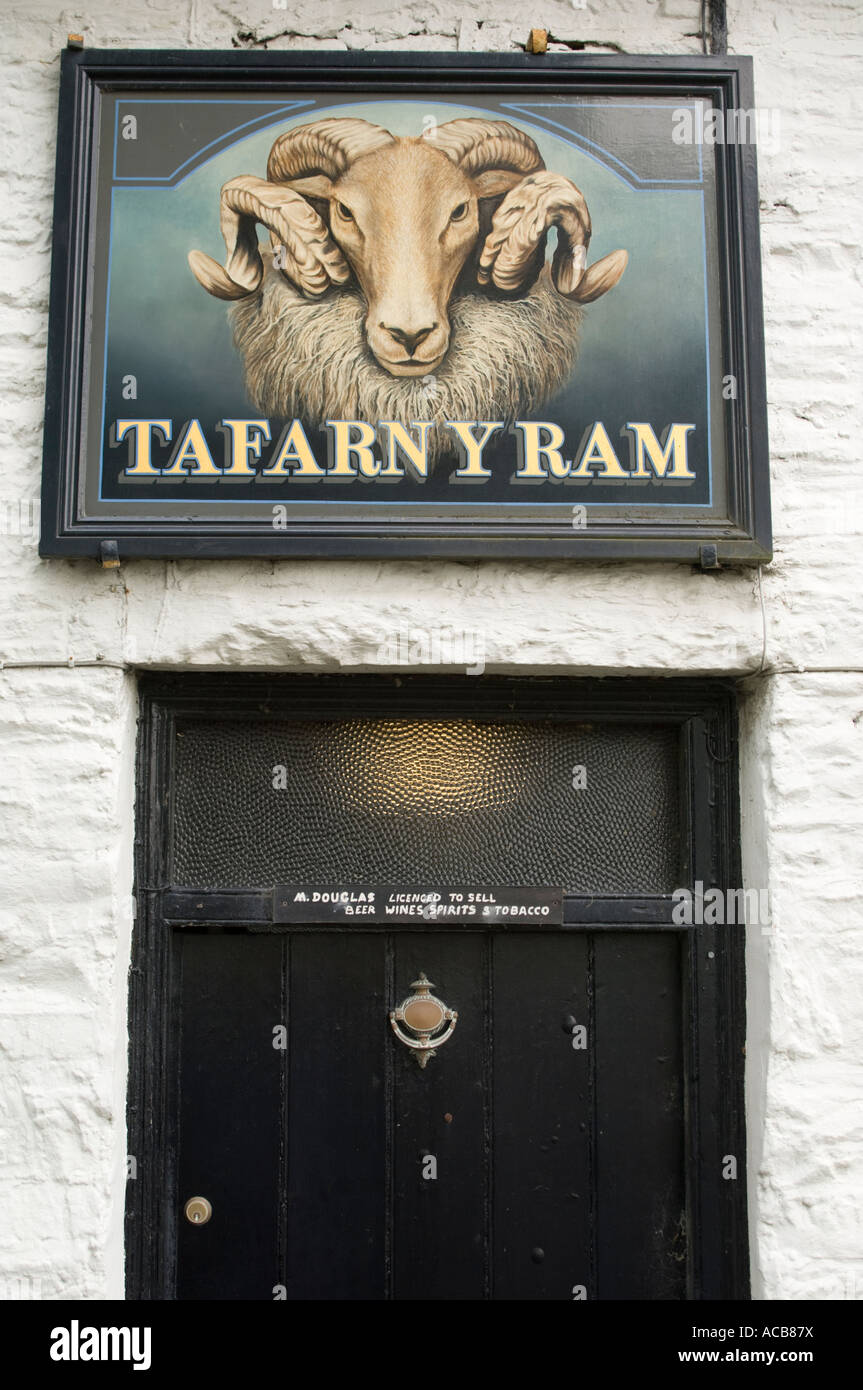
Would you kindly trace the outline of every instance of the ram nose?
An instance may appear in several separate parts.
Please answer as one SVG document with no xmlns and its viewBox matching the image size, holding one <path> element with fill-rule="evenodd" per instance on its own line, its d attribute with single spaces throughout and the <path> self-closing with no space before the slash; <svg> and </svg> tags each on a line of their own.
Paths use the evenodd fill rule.
<svg viewBox="0 0 863 1390">
<path fill-rule="evenodd" d="M 417 348 L 428 338 L 438 326 L 436 322 L 426 327 L 410 331 L 381 322 L 378 326 L 394 339 L 396 343 L 404 347 L 409 357 L 413 357 L 416 353 Z"/>
<path fill-rule="evenodd" d="M 369 313 L 366 324 L 366 331 L 369 348 L 381 366 L 393 376 L 422 376 L 436 369 L 444 358 L 449 347 L 450 329 L 446 317 L 426 311 L 414 314 L 385 314 L 379 309 L 377 313 Z"/>
</svg>

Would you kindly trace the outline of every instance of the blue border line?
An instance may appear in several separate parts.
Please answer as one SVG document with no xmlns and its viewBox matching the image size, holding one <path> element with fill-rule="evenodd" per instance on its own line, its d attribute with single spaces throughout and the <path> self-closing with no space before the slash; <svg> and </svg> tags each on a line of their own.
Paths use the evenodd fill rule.
<svg viewBox="0 0 863 1390">
<path fill-rule="evenodd" d="M 707 409 L 707 450 L 709 497 L 707 502 L 698 504 L 675 501 L 667 503 L 640 501 L 618 502 L 602 502 L 576 501 L 574 492 L 566 501 L 534 501 L 531 505 L 535 507 L 571 507 L 575 504 L 598 508 L 620 508 L 641 509 L 672 506 L 694 510 L 705 510 L 713 506 L 713 481 L 711 424 L 709 318 L 706 233 L 706 212 L 704 199 L 702 155 L 699 145 L 699 164 L 702 171 L 701 189 L 694 181 L 671 180 L 667 181 L 657 180 L 651 182 L 664 184 L 673 183 L 688 185 L 678 190 L 684 192 L 700 192 L 702 211 L 702 233 L 703 273 L 705 304 L 705 344 L 707 359 L 706 405 Z M 335 499 L 329 501 L 319 498 L 291 498 L 288 503 L 279 499 L 229 498 L 222 499 L 207 499 L 198 503 L 203 507 L 226 505 L 242 506 L 315 505 L 328 508 L 334 505 L 344 506 L 405 507 L 421 506 L 437 509 L 443 507 L 466 507 L 466 501 L 404 501 Z M 105 315 L 105 343 L 103 367 L 101 436 L 100 441 L 99 492 L 98 501 L 123 503 L 134 500 L 123 497 L 104 497 L 102 491 L 105 479 L 105 417 L 107 398 L 107 374 L 108 332 L 110 312 L 111 269 L 113 242 L 114 186 L 111 188 L 109 242 Z M 545 117 L 538 117 L 571 137 L 568 141 L 577 151 L 606 168 L 604 162 L 575 143 L 572 132 Z M 526 504 L 515 501 L 501 502 L 493 501 L 477 502 L 473 506 L 517 508 Z M 610 167 L 609 171 L 620 179 L 633 192 L 657 192 L 661 189 L 633 185 Z M 188 507 L 193 497 L 180 498 L 160 498 L 159 506 L 179 505 Z M 115 143 L 114 156 L 114 169 L 116 165 L 120 97 L 116 97 L 114 132 Z M 517 110 L 522 117 L 529 110 L 513 103 L 500 103 L 504 110 Z M 207 104 L 248 104 L 229 98 L 224 102 L 213 99 Z M 296 102 L 287 110 L 315 104 L 310 100 L 306 102 Z M 604 108 L 607 103 L 579 103 L 580 106 Z M 181 99 L 177 104 L 201 104 L 192 99 Z M 626 103 L 628 109 L 639 109 L 642 103 Z M 135 180 L 139 187 L 157 180 Z M 381 100 L 355 104 L 392 104 Z M 238 132 L 257 122 L 250 122 L 235 128 Z M 457 105 L 461 103 L 440 101 L 432 104 L 443 105 Z M 611 159 L 623 168 L 629 167 L 603 151 Z M 664 104 L 651 104 L 651 109 L 665 109 Z M 178 187 L 179 183 L 166 185 L 160 180 L 166 188 Z M 189 479 L 186 484 L 194 489 L 195 484 Z M 683 102 L 681 106 L 692 105 L 696 110 L 696 104 Z M 543 103 L 550 106 L 559 106 L 563 103 Z M 171 101 L 169 97 L 150 101 Z M 280 117 L 275 112 L 273 124 Z M 594 145 L 595 149 L 602 150 L 602 146 Z M 319 111 L 331 108 L 318 107 Z M 634 178 L 639 177 L 630 170 Z M 117 182 L 128 182 L 119 178 Z M 265 129 L 268 122 L 260 128 Z M 652 181 L 644 180 L 644 184 Z M 531 124 L 529 118 L 526 123 Z"/>
</svg>

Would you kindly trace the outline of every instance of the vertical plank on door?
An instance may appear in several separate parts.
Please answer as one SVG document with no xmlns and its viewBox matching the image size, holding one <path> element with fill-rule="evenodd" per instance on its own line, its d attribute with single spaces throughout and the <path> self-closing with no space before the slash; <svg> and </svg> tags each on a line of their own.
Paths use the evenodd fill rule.
<svg viewBox="0 0 863 1390">
<path fill-rule="evenodd" d="M 587 942 L 583 934 L 500 933 L 493 940 L 494 1174 L 495 1253 L 493 1296 L 498 1299 L 539 1300 L 572 1300 L 574 1287 L 590 1288 L 590 1145 L 588 1093 L 590 1037 L 585 1048 L 571 1025 L 588 1025 Z"/>
<path fill-rule="evenodd" d="M 278 1277 L 278 1218 L 280 1054 L 273 1046 L 273 1028 L 280 1024 L 281 942 L 273 938 L 236 935 L 186 933 L 181 938 L 181 1005 L 182 1031 L 179 1048 L 178 1299 L 271 1300 Z M 193 1228 L 181 1211 L 189 1197 L 201 1195 L 211 1202 L 214 1214 L 207 1224 Z"/>
<path fill-rule="evenodd" d="M 485 980 L 483 935 L 433 931 L 395 935 L 395 1003 L 400 1003 L 423 970 L 435 988 L 431 991 L 459 1013 L 455 1034 L 421 1070 L 410 1050 L 391 1033 L 389 1042 L 394 1052 L 394 1200 L 393 1297 L 400 1300 L 478 1300 L 484 1298 L 487 1222 L 484 1048 Z"/>
<path fill-rule="evenodd" d="M 288 1092 L 287 1297 L 300 1300 L 375 1300 L 385 1297 L 385 1139 L 384 1050 L 389 1041 L 384 983 L 385 938 L 381 935 L 332 931 L 293 934 L 289 985 L 290 1069 Z"/>
<path fill-rule="evenodd" d="M 680 939 L 677 933 L 630 933 L 623 935 L 597 932 L 595 945 L 598 1298 L 606 1300 L 673 1300 L 686 1298 L 686 1256 Z"/>
</svg>

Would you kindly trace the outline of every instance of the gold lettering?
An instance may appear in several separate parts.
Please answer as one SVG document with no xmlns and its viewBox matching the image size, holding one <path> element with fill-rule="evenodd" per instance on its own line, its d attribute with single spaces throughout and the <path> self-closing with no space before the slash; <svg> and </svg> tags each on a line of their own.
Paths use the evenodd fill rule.
<svg viewBox="0 0 863 1390">
<path fill-rule="evenodd" d="M 476 427 L 483 430 L 483 436 L 477 440 L 472 431 L 472 422 L 446 421 L 447 427 L 453 431 L 464 451 L 462 464 L 451 476 L 451 480 L 459 482 L 473 482 L 484 481 L 492 476 L 491 472 L 482 465 L 482 453 L 492 433 L 503 427 L 503 422 L 476 422 Z"/>
<path fill-rule="evenodd" d="M 387 431 L 387 458 L 386 463 L 380 474 L 381 479 L 391 480 L 405 477 L 405 472 L 396 461 L 400 449 L 408 466 L 413 472 L 417 480 L 424 481 L 427 477 L 428 470 L 427 451 L 427 434 L 431 426 L 430 422 L 411 422 L 411 428 L 419 430 L 420 434 L 418 442 L 413 439 L 404 426 L 395 422 L 381 421 L 378 428 Z"/>
<path fill-rule="evenodd" d="M 260 460 L 262 441 L 270 441 L 270 426 L 268 420 L 222 419 L 221 426 L 228 431 L 231 443 L 229 464 L 223 471 L 223 476 L 245 477 L 254 476 L 256 471 L 249 463 L 249 454 Z"/>
<path fill-rule="evenodd" d="M 292 473 L 293 478 L 301 480 L 325 477 L 325 470 L 318 465 L 300 420 L 296 418 L 286 429 L 281 439 L 276 457 L 270 465 L 261 472 L 261 477 L 284 477 Z M 289 469 L 288 465 L 296 463 L 300 466 L 294 469 Z"/>
<path fill-rule="evenodd" d="M 215 464 L 203 434 L 199 420 L 193 419 L 188 424 L 175 449 L 168 467 L 163 470 L 162 476 L 197 476 L 218 477 L 222 474 Z M 186 464 L 193 466 L 187 470 Z"/>
<path fill-rule="evenodd" d="M 695 430 L 695 424 L 673 424 L 668 427 L 663 448 L 650 424 L 642 422 L 628 422 L 626 428 L 635 435 L 635 467 L 631 477 L 644 479 L 653 476 L 670 479 L 691 480 L 697 475 L 688 468 L 688 433 Z M 654 472 L 648 473 L 646 461 Z"/>
<path fill-rule="evenodd" d="M 115 437 L 118 444 L 122 442 L 128 433 L 132 433 L 135 447 L 135 463 L 124 470 L 125 476 L 159 476 L 160 470 L 152 466 L 151 455 L 152 432 L 155 430 L 161 433 L 166 443 L 171 441 L 172 433 L 172 422 L 167 419 L 135 419 L 130 420 L 116 420 L 115 425 Z"/>
<path fill-rule="evenodd" d="M 569 476 L 571 463 L 560 454 L 560 447 L 565 441 L 564 432 L 560 426 L 551 422 L 516 422 L 516 428 L 522 431 L 522 438 L 519 442 L 520 465 L 514 476 L 515 481 L 539 482 L 554 479 L 559 480 Z M 550 438 L 541 444 L 540 431 L 546 431 Z"/>
<path fill-rule="evenodd" d="M 596 422 L 586 442 L 577 467 L 572 472 L 572 478 L 601 479 L 627 479 L 631 476 L 620 464 L 609 437 L 602 422 Z M 591 465 L 601 463 L 603 471 L 595 474 L 591 470 Z"/>
<path fill-rule="evenodd" d="M 331 479 L 340 478 L 354 479 L 359 475 L 369 478 L 379 476 L 382 464 L 374 456 L 371 449 L 376 437 L 374 428 L 370 424 L 359 421 L 335 421 L 327 420 L 327 427 L 333 431 L 333 442 L 332 459 L 326 475 Z M 351 466 L 351 454 L 357 457 L 358 471 Z M 351 430 L 359 430 L 359 438 L 351 439 Z"/>
</svg>

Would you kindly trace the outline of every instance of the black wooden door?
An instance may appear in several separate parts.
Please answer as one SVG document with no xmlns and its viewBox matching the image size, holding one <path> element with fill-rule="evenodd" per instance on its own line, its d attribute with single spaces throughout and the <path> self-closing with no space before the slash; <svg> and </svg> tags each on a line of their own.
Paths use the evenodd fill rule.
<svg viewBox="0 0 863 1390">
<path fill-rule="evenodd" d="M 131 985 L 130 1148 L 141 1176 L 128 1186 L 129 1291 L 132 1297 L 231 1300 L 737 1299 L 748 1295 L 742 1111 L 743 933 L 675 919 L 672 894 L 676 884 L 735 885 L 733 700 L 724 686 L 564 686 L 560 683 L 350 681 L 350 717 L 342 682 L 188 682 L 159 677 L 143 693 L 138 927 Z M 564 888 L 564 923 L 530 930 L 470 924 L 280 923 L 273 918 L 273 885 L 305 882 L 466 883 Z M 424 1069 L 392 1032 L 388 1017 L 423 971 L 458 1017 L 457 1029 Z M 183 1213 L 193 1196 L 212 1204 L 210 1220 L 194 1225 Z"/>
<path fill-rule="evenodd" d="M 569 1299 L 582 1296 L 627 1299 L 682 1299 L 686 1289 L 686 1216 L 683 1063 L 679 941 L 674 933 L 499 932 L 365 932 L 325 928 L 281 935 L 182 933 L 179 1196 L 206 1195 L 214 1210 L 206 1226 L 180 1223 L 177 1294 L 182 1298 L 288 1299 Z M 422 970 L 459 1015 L 455 1033 L 423 1070 L 391 1031 L 386 1016 Z"/>
</svg>

